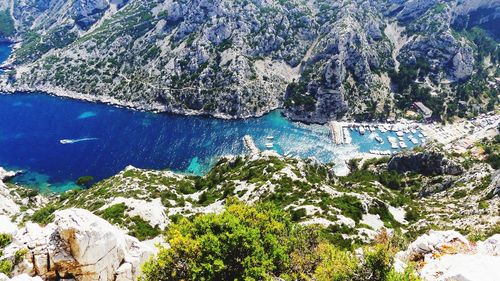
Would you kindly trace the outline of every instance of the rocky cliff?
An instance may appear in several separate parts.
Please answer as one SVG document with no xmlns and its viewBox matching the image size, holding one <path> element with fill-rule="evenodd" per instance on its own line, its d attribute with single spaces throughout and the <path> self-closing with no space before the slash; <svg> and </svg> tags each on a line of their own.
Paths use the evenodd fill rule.
<svg viewBox="0 0 500 281">
<path fill-rule="evenodd" d="M 21 42 L 10 62 L 18 67 L 2 84 L 2 90 L 40 90 L 94 100 L 105 100 L 145 109 L 190 114 L 206 114 L 230 118 L 260 115 L 278 107 L 285 107 L 287 116 L 293 119 L 320 122 L 343 117 L 368 118 L 384 116 L 390 112 L 407 109 L 412 100 L 424 100 L 432 103 L 431 107 L 441 113 L 443 100 L 472 103 L 485 107 L 484 100 L 457 94 L 456 87 L 474 78 L 474 71 L 488 69 L 485 73 L 494 73 L 498 66 L 496 41 L 487 36 L 496 29 L 490 27 L 497 19 L 498 1 L 448 1 L 426 0 L 398 1 L 237 1 L 164 1 L 160 0 L 150 1 L 70 1 L 58 0 L 48 1 L 10 0 L 10 5 L 5 7 L 14 20 L 16 32 L 13 36 Z M 486 33 L 471 33 L 474 27 L 481 27 Z"/>
<path fill-rule="evenodd" d="M 435 151 L 424 151 L 426 152 L 414 153 L 400 154 L 392 157 L 388 164 L 388 170 L 392 171 L 396 171 L 400 173 L 411 172 L 417 173 L 429 176 L 430 175 L 458 175 L 464 172 L 461 166 L 446 158 L 443 153 Z"/>
</svg>

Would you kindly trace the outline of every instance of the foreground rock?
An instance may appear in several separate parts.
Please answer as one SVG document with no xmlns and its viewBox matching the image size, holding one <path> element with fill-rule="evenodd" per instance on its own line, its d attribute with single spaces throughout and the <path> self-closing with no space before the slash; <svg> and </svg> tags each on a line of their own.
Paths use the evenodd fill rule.
<svg viewBox="0 0 500 281">
<path fill-rule="evenodd" d="M 3 181 L 13 177 L 18 173 L 10 171 L 7 171 L 0 166 L 0 229 L 6 229 L 10 230 L 12 228 L 7 225 L 10 220 L 8 216 L 18 213 L 20 209 L 14 200 L 14 199 L 10 192 Z"/>
<path fill-rule="evenodd" d="M 405 267 L 408 262 L 416 262 L 419 273 L 423 280 L 463 280 L 476 281 L 500 280 L 500 269 L 498 266 L 500 263 L 500 234 L 495 235 L 482 242 L 473 243 L 468 241 L 465 237 L 455 231 L 433 231 L 420 237 L 410 245 L 406 251 L 397 254 L 396 264 L 401 269 Z"/>
<path fill-rule="evenodd" d="M 6 258 L 17 264 L 14 268 L 13 275 L 27 274 L 31 276 L 39 276 L 46 280 L 74 279 L 79 281 L 96 280 L 102 281 L 113 280 L 135 280 L 139 272 L 139 265 L 147 259 L 155 250 L 133 237 L 125 235 L 123 231 L 111 225 L 106 221 L 85 210 L 79 209 L 69 209 L 56 212 L 54 222 L 44 227 L 29 222 L 25 228 L 21 229 L 13 239 L 13 243 L 5 249 L 3 258 Z M 21 251 L 26 251 L 23 262 L 15 261 L 15 255 Z"/>
</svg>

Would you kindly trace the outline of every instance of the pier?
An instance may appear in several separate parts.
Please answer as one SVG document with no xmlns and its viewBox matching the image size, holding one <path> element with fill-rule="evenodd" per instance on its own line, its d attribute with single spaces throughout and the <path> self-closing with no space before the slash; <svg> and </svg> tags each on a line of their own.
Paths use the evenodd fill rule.
<svg viewBox="0 0 500 281">
<path fill-rule="evenodd" d="M 247 148 L 250 152 L 251 155 L 255 155 L 260 153 L 260 151 L 257 147 L 253 139 L 250 135 L 245 135 L 243 138 L 244 143 Z"/>
<path fill-rule="evenodd" d="M 331 135 L 333 139 L 333 140 L 337 145 L 344 144 L 344 138 L 342 126 L 339 122 L 333 121 L 332 120 L 329 124 Z"/>
</svg>

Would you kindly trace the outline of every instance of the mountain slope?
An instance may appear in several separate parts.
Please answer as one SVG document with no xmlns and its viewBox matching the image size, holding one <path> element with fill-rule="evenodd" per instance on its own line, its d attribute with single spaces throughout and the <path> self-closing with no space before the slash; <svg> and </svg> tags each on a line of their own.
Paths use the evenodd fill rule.
<svg viewBox="0 0 500 281">
<path fill-rule="evenodd" d="M 66 91 L 103 100 L 113 98 L 120 103 L 142 108 L 181 113 L 208 114 L 223 117 L 244 117 L 260 115 L 278 107 L 285 107 L 287 116 L 297 120 L 320 122 L 345 116 L 359 119 L 385 116 L 390 113 L 408 109 L 413 100 L 427 101 L 432 109 L 440 113 L 458 114 L 453 110 L 460 102 L 486 109 L 488 101 L 496 103 L 495 90 L 485 86 L 488 78 L 498 70 L 498 37 L 494 36 L 499 1 L 444 1 L 430 0 L 408 1 L 242 1 L 137 1 L 59 1 L 13 1 L 17 37 L 23 42 L 10 62 L 18 66 L 16 75 L 11 77 L 9 84 L 18 89 L 42 89 L 54 92 Z M 472 89 L 483 91 L 482 97 L 473 96 L 469 90 L 460 92 L 459 86 L 470 81 L 481 81 Z M 443 107 L 444 99 L 455 106 Z"/>
</svg>

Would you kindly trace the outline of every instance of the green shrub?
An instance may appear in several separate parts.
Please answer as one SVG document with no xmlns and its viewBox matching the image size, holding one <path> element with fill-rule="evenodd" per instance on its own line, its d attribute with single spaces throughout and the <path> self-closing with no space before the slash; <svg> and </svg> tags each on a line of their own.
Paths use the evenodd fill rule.
<svg viewBox="0 0 500 281">
<path fill-rule="evenodd" d="M 408 275 L 395 273 L 392 266 L 398 243 L 387 238 L 388 234 L 380 235 L 376 245 L 364 247 L 364 258 L 359 261 L 353 252 L 336 247 L 324 239 L 320 228 L 302 226 L 293 222 L 287 213 L 275 205 L 261 203 L 254 206 L 250 206 L 228 197 L 225 211 L 219 214 L 202 214 L 189 219 L 184 217 L 180 218 L 170 226 L 165 237 L 170 247 L 160 247 L 158 254 L 144 264 L 142 270 L 143 274 L 139 279 L 143 281 L 190 280 L 270 280 L 279 279 L 287 281 L 298 280 L 346 280 L 418 280 L 404 278 L 414 276 L 412 271 L 408 269 Z"/>
<path fill-rule="evenodd" d="M 15 253 L 14 258 L 15 262 L 14 262 L 16 265 L 20 263 L 24 260 L 25 257 L 28 252 L 28 249 L 24 248 L 23 249 L 17 250 Z"/>
<path fill-rule="evenodd" d="M 349 252 L 343 251 L 338 249 L 331 245 L 327 244 L 321 244 L 318 249 L 319 257 L 321 261 L 318 265 L 315 271 L 315 280 L 320 281 L 335 281 L 348 280 L 352 279 L 356 271 L 358 265 L 358 261 L 356 257 Z"/>
<path fill-rule="evenodd" d="M 11 261 L 9 260 L 1 260 L 0 263 L 0 273 L 2 273 L 8 276 L 11 274 L 13 267 L 13 265 Z"/>
<path fill-rule="evenodd" d="M 76 184 L 80 186 L 89 187 L 91 183 L 94 179 L 92 176 L 82 176 L 77 179 Z"/>
<path fill-rule="evenodd" d="M 101 217 L 113 224 L 122 224 L 124 220 L 125 214 L 127 207 L 124 203 L 120 203 L 111 206 L 107 208 L 102 212 Z"/>
<path fill-rule="evenodd" d="M 461 190 L 454 192 L 452 195 L 453 198 L 458 199 L 465 198 L 463 197 L 467 196 L 467 192 L 464 190 Z"/>
<path fill-rule="evenodd" d="M 47 224 L 53 221 L 54 217 L 53 213 L 58 209 L 53 205 L 51 204 L 47 206 L 40 209 L 35 212 L 34 213 L 31 218 L 32 221 L 43 225 Z"/>
<path fill-rule="evenodd" d="M 342 215 L 343 215 L 352 219 L 357 223 L 362 219 L 363 213 L 363 207 L 359 199 L 353 196 L 345 195 L 341 195 L 343 196 L 333 198 L 332 200 L 333 206 L 341 210 Z"/>
<path fill-rule="evenodd" d="M 157 236 L 161 233 L 159 229 L 156 227 L 152 227 L 148 222 L 144 221 L 141 217 L 137 216 L 131 217 L 132 225 L 128 226 L 129 230 L 129 234 L 135 237 L 141 241 L 148 240 L 146 239 L 151 239 Z"/>
<path fill-rule="evenodd" d="M 2 249 L 4 248 L 11 243 L 12 239 L 12 236 L 10 234 L 0 233 L 0 249 Z"/>
<path fill-rule="evenodd" d="M 306 209 L 302 208 L 300 208 L 291 211 L 291 216 L 293 221 L 299 221 L 304 217 L 308 214 L 307 213 Z"/>
</svg>

